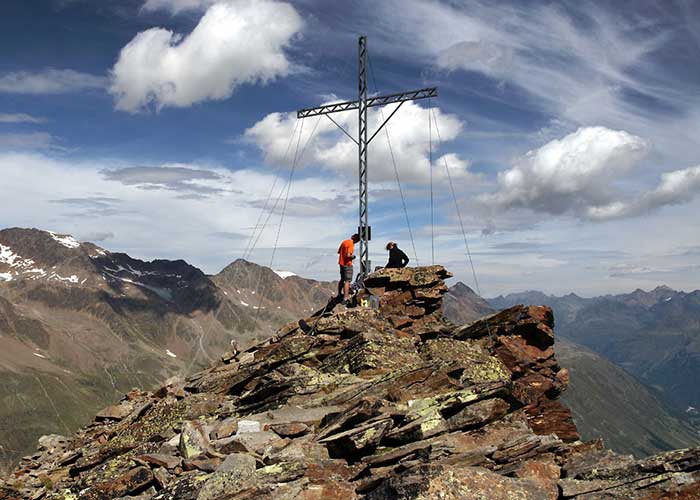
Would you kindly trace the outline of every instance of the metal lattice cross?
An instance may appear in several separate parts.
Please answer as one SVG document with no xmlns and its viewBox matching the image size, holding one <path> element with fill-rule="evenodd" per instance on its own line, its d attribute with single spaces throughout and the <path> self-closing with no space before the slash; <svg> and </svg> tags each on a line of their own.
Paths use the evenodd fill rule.
<svg viewBox="0 0 700 500">
<path fill-rule="evenodd" d="M 358 53 L 359 65 L 359 93 L 358 100 L 331 104 L 313 108 L 306 108 L 297 111 L 297 119 L 302 118 L 325 115 L 358 145 L 359 194 L 359 218 L 358 233 L 360 237 L 360 273 L 363 277 L 371 271 L 371 263 L 369 259 L 369 242 L 371 238 L 371 230 L 368 219 L 368 165 L 367 156 L 369 144 L 392 117 L 404 102 L 434 97 L 438 96 L 437 88 L 428 88 L 368 98 L 367 93 L 367 39 L 364 35 L 359 40 L 359 49 Z M 367 110 L 371 107 L 381 106 L 395 103 L 399 104 L 368 140 L 368 131 Z M 358 140 L 354 138 L 331 118 L 330 114 L 358 109 Z"/>
</svg>

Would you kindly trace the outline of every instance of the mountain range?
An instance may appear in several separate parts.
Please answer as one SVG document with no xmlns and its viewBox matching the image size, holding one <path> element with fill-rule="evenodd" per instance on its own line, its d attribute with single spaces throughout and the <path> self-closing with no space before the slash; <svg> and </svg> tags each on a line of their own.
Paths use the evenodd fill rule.
<svg viewBox="0 0 700 500">
<path fill-rule="evenodd" d="M 91 415 L 133 387 L 148 388 L 169 377 L 187 375 L 217 359 L 224 352 L 256 343 L 271 336 L 280 326 L 320 308 L 336 290 L 335 283 L 314 281 L 238 259 L 212 277 L 183 261 L 158 260 L 146 262 L 87 243 L 78 242 L 70 236 L 33 229 L 0 230 L 0 428 L 0 465 L 12 463 L 32 450 L 38 436 L 55 433 L 68 434 L 86 422 Z M 697 436 L 684 422 L 685 415 L 678 415 L 650 388 L 592 351 L 557 343 L 564 364 L 576 375 L 564 400 L 572 406 L 574 416 L 584 437 L 603 437 L 615 450 L 640 456 L 697 442 Z M 461 324 L 494 312 L 499 300 L 516 300 L 512 297 L 487 302 L 462 283 L 456 283 L 444 299 L 445 316 Z M 572 300 L 573 306 L 561 308 L 554 304 L 558 326 L 570 323 L 579 303 Z M 653 422 L 654 434 L 645 431 L 644 422 Z M 650 303 L 649 297 L 639 297 L 637 303 Z M 534 296 L 533 303 L 547 303 Z"/>
<path fill-rule="evenodd" d="M 191 372 L 208 364 L 231 347 L 232 340 L 242 347 L 270 335 L 283 323 L 306 314 L 326 301 L 336 288 L 332 285 L 294 276 L 283 278 L 273 271 L 241 260 L 237 260 L 213 277 L 182 261 L 157 260 L 145 262 L 121 253 L 113 253 L 90 243 L 80 243 L 70 236 L 32 229 L 15 229 L 0 230 L 0 414 L 0 463 L 10 463 L 33 448 L 38 435 L 56 433 L 70 433 L 99 409 L 133 387 L 149 387 L 166 377 Z"/>
</svg>

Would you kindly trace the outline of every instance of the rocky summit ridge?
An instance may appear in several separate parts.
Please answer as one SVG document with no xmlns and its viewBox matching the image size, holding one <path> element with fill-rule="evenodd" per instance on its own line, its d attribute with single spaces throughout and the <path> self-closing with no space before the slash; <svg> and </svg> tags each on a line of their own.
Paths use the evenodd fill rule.
<svg viewBox="0 0 700 500">
<path fill-rule="evenodd" d="M 442 319 L 441 306 L 449 274 L 441 265 L 411 269 L 379 271 L 368 277 L 358 299 L 371 307 L 327 310 L 281 328 L 274 337 L 240 352 L 230 351 L 211 367 L 187 378 L 172 378 L 154 392 L 131 391 L 118 404 L 102 409 L 91 423 L 71 437 L 44 436 L 35 455 L 25 457 L 11 476 L 0 482 L 0 499 L 60 500 L 133 498 L 150 499 L 430 499 L 687 498 L 700 496 L 700 449 L 677 450 L 637 461 L 605 450 L 600 442 L 581 443 L 570 413 L 557 399 L 568 383 L 568 372 L 559 366 L 554 355 L 553 315 L 548 307 L 516 306 L 471 324 L 458 326 Z"/>
</svg>

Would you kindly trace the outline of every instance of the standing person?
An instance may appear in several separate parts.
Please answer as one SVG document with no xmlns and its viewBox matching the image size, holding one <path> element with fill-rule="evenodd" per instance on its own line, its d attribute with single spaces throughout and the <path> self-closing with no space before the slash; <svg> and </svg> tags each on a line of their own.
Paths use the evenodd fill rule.
<svg viewBox="0 0 700 500">
<path fill-rule="evenodd" d="M 340 271 L 340 278 L 338 286 L 338 297 L 342 296 L 345 303 L 349 297 L 350 286 L 353 276 L 353 260 L 355 259 L 354 250 L 354 244 L 359 241 L 359 235 L 356 233 L 349 239 L 344 240 L 341 244 L 338 250 L 339 257 L 338 260 Z"/>
<path fill-rule="evenodd" d="M 404 268 L 409 263 L 409 259 L 405 253 L 400 249 L 398 247 L 395 242 L 390 242 L 386 244 L 386 248 L 389 252 L 389 259 L 386 268 Z"/>
</svg>

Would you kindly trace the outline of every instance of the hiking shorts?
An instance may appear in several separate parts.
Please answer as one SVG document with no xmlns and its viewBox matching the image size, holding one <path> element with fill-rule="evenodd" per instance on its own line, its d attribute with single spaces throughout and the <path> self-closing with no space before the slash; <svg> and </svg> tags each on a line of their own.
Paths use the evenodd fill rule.
<svg viewBox="0 0 700 500">
<path fill-rule="evenodd" d="M 340 265 L 340 279 L 341 281 L 352 282 L 353 274 L 353 266 L 344 266 Z"/>
</svg>

